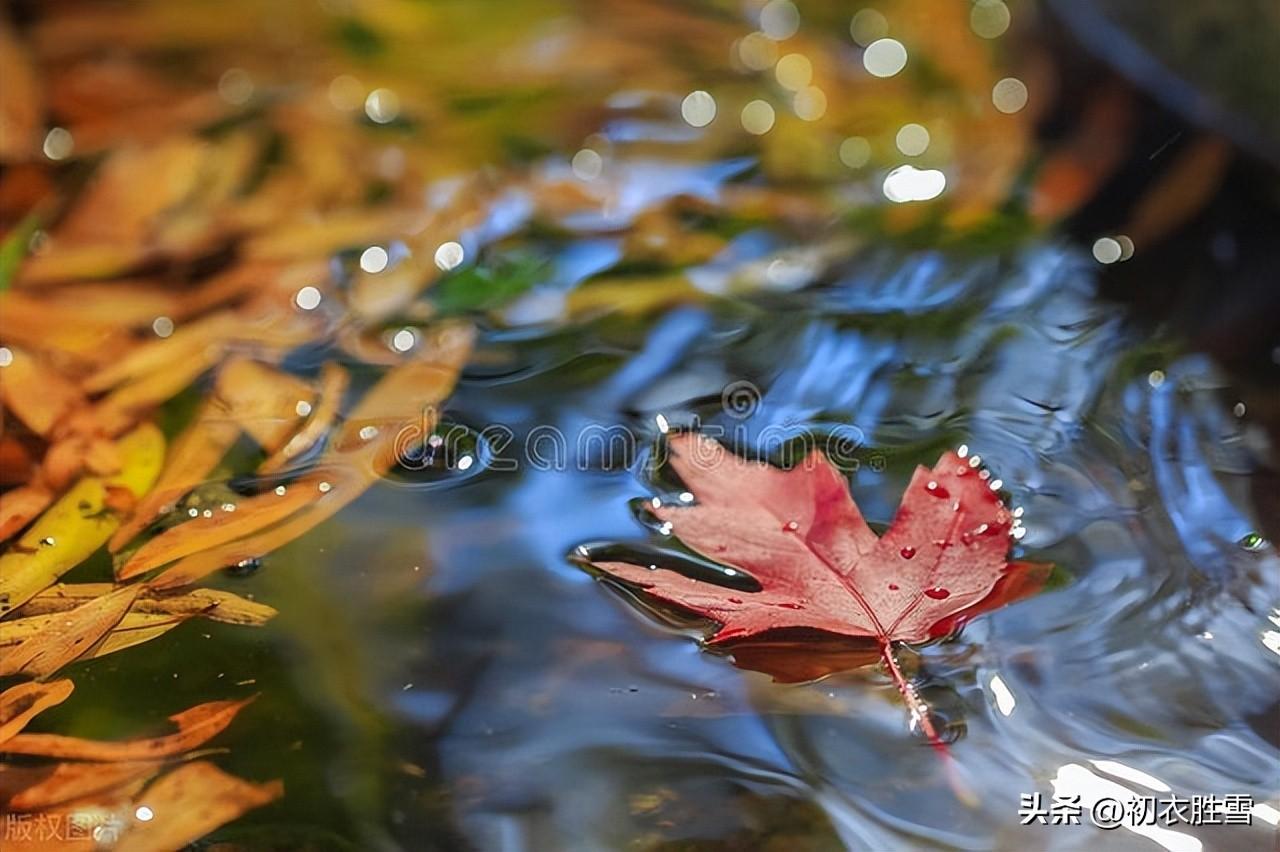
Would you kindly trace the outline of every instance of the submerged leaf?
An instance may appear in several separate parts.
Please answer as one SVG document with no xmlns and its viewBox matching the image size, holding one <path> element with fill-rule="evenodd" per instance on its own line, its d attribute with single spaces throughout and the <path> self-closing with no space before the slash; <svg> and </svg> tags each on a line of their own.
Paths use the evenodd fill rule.
<svg viewBox="0 0 1280 852">
<path fill-rule="evenodd" d="M 0 745 L 22 730 L 31 719 L 44 710 L 61 703 L 73 692 L 74 685 L 68 678 L 55 681 L 42 683 L 34 682 L 18 684 L 0 694 Z"/>
<path fill-rule="evenodd" d="M 154 816 L 148 821 L 135 821 L 122 838 L 121 846 L 134 852 L 167 852 L 184 847 L 244 813 L 267 804 L 283 795 L 284 789 L 280 780 L 257 785 L 228 775 L 209 762 L 201 761 L 185 765 L 165 775 L 145 790 L 135 801 L 137 807 L 145 807 Z"/>
<path fill-rule="evenodd" d="M 176 733 L 160 737 L 118 741 L 97 741 L 53 734 L 18 734 L 5 744 L 5 751 L 14 754 L 36 755 L 58 759 L 108 762 L 148 760 L 178 755 L 196 748 L 213 738 L 229 725 L 238 712 L 255 699 L 251 698 L 234 701 L 217 701 L 199 705 L 168 717 L 180 728 Z"/>
<path fill-rule="evenodd" d="M 0 766 L 0 809 L 22 812 L 43 811 L 78 800 L 96 798 L 152 777 L 165 765 L 160 761 L 136 761 L 105 763 L 60 763 L 47 766 Z"/>
</svg>

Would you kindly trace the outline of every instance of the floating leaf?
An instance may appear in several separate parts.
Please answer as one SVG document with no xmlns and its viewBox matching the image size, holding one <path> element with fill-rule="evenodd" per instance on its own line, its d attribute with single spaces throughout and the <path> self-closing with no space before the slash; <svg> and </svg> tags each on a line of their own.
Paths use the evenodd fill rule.
<svg viewBox="0 0 1280 852">
<path fill-rule="evenodd" d="M 314 393 L 306 383 L 280 371 L 248 359 L 238 358 L 225 363 L 218 372 L 216 391 L 223 402 L 229 415 L 261 446 L 269 453 L 277 452 L 295 431 L 302 415 L 298 411 L 300 403 L 310 407 L 315 401 Z"/>
<path fill-rule="evenodd" d="M 0 541 L 6 540 L 28 524 L 51 504 L 54 496 L 53 492 L 40 485 L 25 485 L 6 492 L 0 498 Z"/>
<path fill-rule="evenodd" d="M 10 362 L 0 370 L 0 398 L 8 409 L 31 430 L 39 435 L 48 436 L 71 412 L 86 407 L 86 399 L 77 387 L 29 351 L 9 346 L 11 353 Z"/>
<path fill-rule="evenodd" d="M 121 461 L 121 472 L 113 477 L 84 477 L 47 510 L 0 558 L 0 616 L 19 606 L 55 582 L 64 573 L 77 565 L 105 543 L 119 523 L 117 516 L 105 508 L 110 487 L 126 488 L 135 495 L 143 494 L 156 478 L 163 458 L 164 440 L 159 428 L 145 423 L 119 440 L 117 446 Z"/>
<path fill-rule="evenodd" d="M 220 400 L 209 398 L 202 402 L 192 421 L 173 442 L 162 470 L 153 489 L 137 503 L 133 511 L 111 537 L 107 547 L 113 552 L 118 551 L 157 517 L 205 479 L 235 441 L 240 432 L 239 425 L 228 416 Z"/>
<path fill-rule="evenodd" d="M 914 691 L 899 671 L 891 650 L 894 642 L 920 643 L 950 635 L 967 620 L 1037 590 L 1047 577 L 1050 566 L 1006 562 L 1014 519 L 981 473 L 954 452 L 945 453 L 933 469 L 916 469 L 893 524 L 878 538 L 865 523 L 838 471 L 817 451 L 789 471 L 742 459 L 702 436 L 680 434 L 669 442 L 672 466 L 698 501 L 653 509 L 685 544 L 751 579 L 756 589 L 732 588 L 666 570 L 612 561 L 591 562 L 596 569 L 641 591 L 645 596 L 718 622 L 707 642 L 709 647 L 734 653 L 737 664 L 756 667 L 788 682 L 833 672 L 872 653 L 883 659 L 918 722 L 935 743 L 941 743 Z M 848 653 L 821 660 L 816 651 L 832 651 L 832 644 Z"/>
<path fill-rule="evenodd" d="M 261 626 L 276 615 L 275 608 L 242 597 L 230 592 L 212 589 L 194 589 L 179 593 L 163 593 L 145 588 L 133 605 L 130 613 L 167 616 L 201 616 L 210 620 L 239 625 Z M 63 612 L 74 608 L 82 603 L 110 592 L 114 586 L 108 583 L 78 583 L 74 584 L 58 584 L 37 595 L 12 614 L 14 620 Z"/>
<path fill-rule="evenodd" d="M 275 473 L 312 448 L 326 435 L 338 415 L 349 380 L 348 371 L 336 364 L 327 362 L 321 370 L 318 400 L 301 428 L 289 438 L 288 442 L 264 461 L 257 470 L 262 474 Z"/>
<path fill-rule="evenodd" d="M 86 654 L 123 619 L 140 591 L 140 587 L 134 586 L 120 589 L 90 600 L 65 614 L 51 617 L 46 628 L 26 639 L 7 652 L 0 661 L 0 676 L 17 674 L 40 678 L 46 677 Z"/>
<path fill-rule="evenodd" d="M 426 341 L 420 359 L 393 368 L 361 399 L 315 466 L 318 470 L 286 486 L 307 498 L 304 506 L 285 520 L 266 529 L 184 557 L 149 582 L 152 588 L 171 589 L 186 585 L 222 567 L 259 557 L 297 538 L 353 501 L 390 468 L 404 448 L 406 439 L 432 430 L 438 417 L 438 406 L 447 398 L 470 351 L 473 333 L 469 326 L 449 325 L 439 330 L 434 341 Z"/>
</svg>

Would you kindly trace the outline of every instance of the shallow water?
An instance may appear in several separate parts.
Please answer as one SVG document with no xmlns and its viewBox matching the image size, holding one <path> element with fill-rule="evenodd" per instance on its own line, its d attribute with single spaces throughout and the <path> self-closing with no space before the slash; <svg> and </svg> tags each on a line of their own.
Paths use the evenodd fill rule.
<svg viewBox="0 0 1280 852">
<path fill-rule="evenodd" d="M 405 465 L 324 527 L 216 585 L 272 603 L 281 615 L 261 632 L 190 623 L 160 642 L 83 667 L 78 704 L 42 715 L 41 726 L 104 735 L 127 731 L 139 696 L 161 695 L 176 705 L 258 691 L 262 698 L 221 738 L 228 770 L 252 778 L 283 776 L 288 796 L 217 835 L 253 848 L 568 849 L 1078 849 L 1271 850 L 1276 810 L 1255 817 L 1253 826 L 1178 827 L 1144 837 L 1124 829 L 1019 825 L 1019 794 L 1117 795 L 1111 784 L 1155 795 L 1243 794 L 1280 806 L 1280 596 L 1275 548 L 1261 538 L 1249 486 L 1270 449 L 1227 377 L 1206 358 L 1136 324 L 1095 293 L 1096 266 L 1087 250 L 1046 235 L 988 252 L 903 247 L 837 225 L 801 236 L 783 225 L 742 225 L 722 252 L 687 273 L 707 293 L 648 313 L 564 322 L 559 307 L 584 280 L 619 264 L 637 213 L 657 199 L 687 193 L 715 209 L 726 185 L 773 182 L 739 151 L 689 152 L 679 119 L 641 121 L 616 103 L 589 130 L 659 148 L 615 153 L 610 169 L 618 190 L 600 214 L 566 219 L 551 236 L 525 222 L 517 196 L 490 219 L 483 243 L 500 235 L 551 260 L 534 292 L 484 321 L 478 351 L 444 413 L 471 449 L 435 465 Z M 857 670 L 805 685 L 780 685 L 698 649 L 699 627 L 658 621 L 570 561 L 583 542 L 664 543 L 638 519 L 633 502 L 669 485 L 645 464 L 662 430 L 659 422 L 716 430 L 743 453 L 769 455 L 780 437 L 841 436 L 854 497 L 872 524 L 888 523 L 913 468 L 962 443 L 981 456 L 1025 519 L 1017 556 L 1055 564 L 1055 583 L 1038 595 L 973 621 L 957 639 L 900 654 L 953 739 L 952 753 L 979 806 L 958 802 L 936 754 L 911 730 L 895 687 L 880 669 Z M 534 167 L 565 170 L 565 151 Z"/>
</svg>

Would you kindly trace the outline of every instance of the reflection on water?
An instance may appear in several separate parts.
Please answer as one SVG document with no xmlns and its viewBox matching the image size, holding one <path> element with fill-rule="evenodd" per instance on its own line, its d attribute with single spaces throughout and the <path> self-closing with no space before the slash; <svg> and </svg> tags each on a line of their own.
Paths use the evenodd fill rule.
<svg viewBox="0 0 1280 852">
<path fill-rule="evenodd" d="M 956 641 L 921 650 L 917 667 L 928 696 L 962 717 L 967 734 L 954 751 L 984 805 L 971 812 L 952 799 L 935 756 L 907 732 L 891 684 L 875 671 L 859 671 L 808 686 L 782 687 L 697 650 L 688 633 L 657 627 L 567 565 L 563 555 L 587 539 L 634 540 L 639 531 L 627 504 L 649 488 L 629 472 L 572 464 L 569 471 L 521 470 L 449 493 L 448 505 L 423 506 L 437 572 L 426 588 L 440 595 L 425 669 L 460 676 L 449 710 L 424 713 L 418 698 L 398 696 L 403 725 L 431 725 L 432 736 L 411 748 L 438 761 L 468 833 L 488 848 L 611 848 L 643 836 L 712 840 L 753 822 L 742 791 L 817 802 L 835 839 L 862 849 L 936 844 L 967 848 L 1077 848 L 1086 829 L 1035 834 L 1017 832 L 1017 795 L 1084 777 L 1070 767 L 1101 760 L 1124 764 L 1184 794 L 1250 792 L 1261 802 L 1276 789 L 1275 653 L 1264 644 L 1276 590 L 1261 579 L 1278 567 L 1273 550 L 1239 544 L 1253 525 L 1243 493 L 1256 449 L 1226 387 L 1206 360 L 1147 351 L 1110 308 L 1092 299 L 1088 258 L 1060 247 L 1042 246 L 974 267 L 939 256 L 860 256 L 831 288 L 788 296 L 766 315 L 747 305 L 659 317 L 606 378 L 583 383 L 569 366 L 528 380 L 529 403 L 517 407 L 505 388 L 465 387 L 455 403 L 470 414 L 489 411 L 511 424 L 551 423 L 570 433 L 593 423 L 622 423 L 656 432 L 635 411 L 659 410 L 674 423 L 688 417 L 729 378 L 748 378 L 765 391 L 758 407 L 729 434 L 752 438 L 770 424 L 802 428 L 832 421 L 856 426 L 885 462 L 853 473 L 854 496 L 872 521 L 887 522 L 913 465 L 932 461 L 938 444 L 969 443 L 1003 478 L 1029 529 L 1018 554 L 1056 563 L 1070 580 L 1053 590 L 978 620 Z M 1209 848 L 1264 848 L 1270 828 L 1263 819 L 1254 829 L 1200 829 Z M 700 816 L 664 827 L 663 807 L 674 813 L 684 797 L 696 797 Z M 627 803 L 634 796 L 670 796 L 673 803 L 638 812 Z M 552 406 L 536 391 L 557 386 L 580 388 Z M 1167 848 L 1193 848 L 1190 830 Z"/>
<path fill-rule="evenodd" d="M 926 86 L 930 28 L 909 11 L 853 19 L 862 62 L 797 35 L 798 6 L 776 0 L 744 16 L 730 3 L 699 9 L 618 1 L 599 14 L 521 3 L 520 39 L 470 7 L 439 3 L 441 20 L 496 28 L 502 52 L 465 61 L 507 99 L 451 90 L 460 125 L 433 129 L 434 90 L 400 65 L 387 89 L 333 73 L 326 100 L 391 131 L 388 166 L 421 155 L 425 175 L 461 162 L 532 160 L 531 172 L 572 183 L 586 200 L 536 222 L 524 188 L 495 190 L 485 217 L 433 256 L 439 268 L 534 269 L 529 287 L 497 305 L 454 299 L 483 313 L 480 346 L 438 428 L 413 436 L 399 469 L 326 527 L 218 583 L 272 602 L 282 613 L 264 637 L 180 630 L 163 650 L 109 658 L 84 684 L 99 717 L 74 719 L 80 731 L 109 730 L 137 690 L 164 688 L 220 699 L 229 683 L 264 695 L 228 735 L 228 767 L 253 777 L 284 774 L 289 797 L 224 833 L 252 845 L 425 849 L 1086 849 L 1269 849 L 1277 810 L 1262 804 L 1253 825 L 1128 833 L 1018 825 L 1019 795 L 1246 794 L 1273 804 L 1279 787 L 1280 560 L 1251 505 L 1250 482 L 1268 447 L 1212 363 L 1131 328 L 1117 309 L 1096 297 L 1091 253 L 1044 237 L 994 251 L 906 247 L 844 221 L 861 208 L 917 210 L 909 202 L 943 196 L 950 228 L 990 214 L 1019 166 L 1026 127 L 983 125 L 941 93 L 932 131 L 883 94 L 873 146 L 849 116 L 872 84 Z M 664 489 L 645 460 L 664 425 L 720 426 L 745 452 L 768 452 L 778 435 L 844 435 L 853 494 L 870 522 L 887 523 L 915 464 L 931 464 L 941 448 L 968 444 L 1002 480 L 1027 529 L 1016 555 L 1059 566 L 1052 589 L 970 623 L 958 639 L 901 655 L 955 741 L 952 752 L 981 806 L 956 801 L 936 755 L 909 730 L 890 679 L 870 667 L 801 686 L 779 685 L 698 650 L 697 627 L 656 621 L 575 567 L 569 555 L 586 542 L 654 549 L 664 536 L 637 521 L 633 502 Z M 1028 96 L 967 41 L 934 67 L 1011 114 Z M 389 241 L 340 258 L 355 288 L 394 261 L 405 247 Z M 963 37 L 1000 38 L 1010 24 L 1005 4 L 982 1 L 960 18 Z M 692 27 L 701 52 L 650 68 L 666 33 Z M 381 332 L 393 350 L 411 349 L 420 317 L 407 305 Z M 622 426 L 640 439 L 625 451 L 572 440 L 586 430 Z M 540 429 L 569 436 L 561 464 L 531 463 Z M 420 75 L 448 90 L 462 74 L 452 47 Z M 220 77 L 223 99 L 249 98 L 244 70 Z M 751 194 L 765 187 L 783 192 L 761 216 Z M 620 288 L 593 303 L 589 282 L 604 276 Z M 902 20 L 920 53 L 887 35 Z M 371 37 L 351 24 L 344 31 L 358 53 Z M 383 28 L 418 20 L 395 5 Z M 668 223 L 645 218 L 662 205 L 679 207 Z M 445 166 L 413 147 L 431 137 Z M 327 309 L 303 287 L 299 308 Z M 717 567 L 686 559 L 681 570 L 712 573 Z M 826 180 L 831 192 L 784 195 Z M 725 391 L 739 382 L 759 393 L 742 399 Z M 290 363 L 315 365 L 320 354 L 302 350 Z M 528 68 L 539 72 L 527 91 L 515 86 Z"/>
</svg>

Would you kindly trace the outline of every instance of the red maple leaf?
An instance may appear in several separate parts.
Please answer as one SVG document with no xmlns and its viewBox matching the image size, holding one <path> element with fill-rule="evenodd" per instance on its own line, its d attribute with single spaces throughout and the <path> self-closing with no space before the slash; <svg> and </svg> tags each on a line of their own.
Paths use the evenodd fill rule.
<svg viewBox="0 0 1280 852">
<path fill-rule="evenodd" d="M 890 528 L 880 537 L 867 526 L 839 472 L 817 450 L 790 471 L 742 459 L 706 437 L 684 433 L 669 440 L 671 464 L 697 501 L 655 506 L 653 511 L 685 544 L 714 561 L 746 573 L 758 583 L 759 591 L 741 591 L 667 570 L 613 561 L 590 562 L 595 568 L 659 601 L 713 620 L 720 626 L 705 640 L 708 648 L 731 652 L 738 666 L 766 672 L 783 681 L 806 680 L 882 658 L 924 731 L 937 742 L 926 713 L 892 657 L 892 642 L 920 643 L 952 634 L 967 620 L 1038 590 L 1048 576 L 1050 565 L 1006 561 L 1015 520 L 973 458 L 947 451 L 932 470 L 917 467 Z"/>
</svg>

